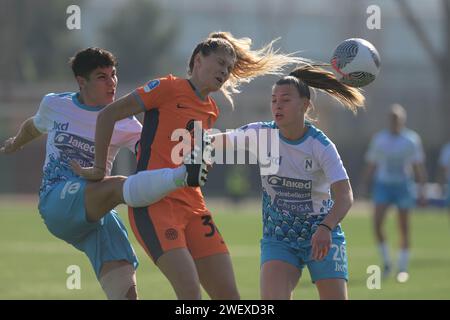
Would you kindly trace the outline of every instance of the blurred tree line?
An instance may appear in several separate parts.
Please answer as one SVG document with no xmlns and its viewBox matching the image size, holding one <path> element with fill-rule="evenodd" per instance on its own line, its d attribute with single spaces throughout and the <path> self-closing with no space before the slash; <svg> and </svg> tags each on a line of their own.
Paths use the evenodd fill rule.
<svg viewBox="0 0 450 320">
<path fill-rule="evenodd" d="M 179 26 L 174 19 L 170 19 L 157 4 L 148 0 L 135 0 L 129 2 L 120 9 L 101 30 L 102 37 L 100 41 L 104 47 L 112 51 L 119 58 L 119 68 L 118 73 L 121 81 L 130 81 L 134 83 L 142 81 L 149 80 L 149 76 L 153 77 L 160 71 L 159 66 L 171 63 L 168 61 L 163 61 L 175 41 Z M 167 70 L 161 70 L 162 72 L 167 73 Z"/>
<path fill-rule="evenodd" d="M 84 45 L 80 33 L 92 31 L 83 29 L 83 10 L 87 10 L 88 4 L 86 0 L 0 0 L 0 41 L 3 49 L 0 56 L 0 100 L 7 101 L 13 99 L 11 90 L 15 84 L 51 80 L 56 81 L 67 77 L 68 73 L 67 62 L 69 57 L 86 46 L 102 46 L 111 51 L 118 57 L 120 65 L 119 74 L 122 81 L 142 81 L 148 78 L 150 71 L 157 72 L 160 61 L 170 49 L 177 33 L 177 24 L 166 17 L 162 9 L 156 4 L 150 0 L 140 0 L 127 2 L 109 17 L 99 30 L 94 30 L 98 35 L 99 43 Z M 71 30 L 67 28 L 66 22 L 70 14 L 66 13 L 67 7 L 74 4 L 79 6 L 81 10 L 81 30 Z"/>
<path fill-rule="evenodd" d="M 0 40 L 3 48 L 0 60 L 1 71 L 0 76 L 1 98 L 9 100 L 12 84 L 58 77 L 65 66 L 61 66 L 54 62 L 61 56 L 67 57 L 77 46 L 70 39 L 71 33 L 66 27 L 66 8 L 74 1 L 66 0 L 57 1 L 47 0 L 36 1 L 30 0 L 2 0 L 0 14 Z"/>
<path fill-rule="evenodd" d="M 436 69 L 436 73 L 439 78 L 439 95 L 440 102 L 439 107 L 441 115 L 444 120 L 443 135 L 445 137 L 450 138 L 450 108 L 449 104 L 450 98 L 450 0 L 441 0 L 440 3 L 442 16 L 443 14 L 442 25 L 443 37 L 440 39 L 443 45 L 440 50 L 437 45 L 433 44 L 432 36 L 426 32 L 424 26 L 420 20 L 420 12 L 415 13 L 412 8 L 411 3 L 405 0 L 397 0 L 400 11 L 405 20 L 411 28 L 411 30 L 414 34 Z"/>
</svg>

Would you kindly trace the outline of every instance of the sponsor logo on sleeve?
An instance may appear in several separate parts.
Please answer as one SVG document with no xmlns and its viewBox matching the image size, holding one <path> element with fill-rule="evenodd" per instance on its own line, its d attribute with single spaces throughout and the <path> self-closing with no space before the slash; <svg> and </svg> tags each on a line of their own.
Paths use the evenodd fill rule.
<svg viewBox="0 0 450 320">
<path fill-rule="evenodd" d="M 149 82 L 142 88 L 145 90 L 143 91 L 147 93 L 151 91 L 155 88 L 159 86 L 160 82 L 160 80 L 156 79 L 154 80 L 152 80 Z"/>
<path fill-rule="evenodd" d="M 56 121 L 54 121 L 54 123 L 53 130 L 62 131 L 67 131 L 69 126 L 69 125 L 68 121 L 67 123 L 60 123 Z"/>
</svg>

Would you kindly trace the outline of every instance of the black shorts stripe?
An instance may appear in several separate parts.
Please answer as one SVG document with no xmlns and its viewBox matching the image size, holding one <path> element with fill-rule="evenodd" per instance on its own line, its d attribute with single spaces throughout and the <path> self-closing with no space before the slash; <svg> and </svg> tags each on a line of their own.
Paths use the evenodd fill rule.
<svg viewBox="0 0 450 320">
<path fill-rule="evenodd" d="M 145 245 L 147 250 L 150 254 L 155 263 L 163 253 L 162 248 L 152 221 L 148 214 L 146 207 L 141 207 L 139 208 L 133 208 L 133 214 L 136 226 L 138 230 L 140 238 L 142 239 Z"/>
<path fill-rule="evenodd" d="M 144 243 L 148 252 L 151 254 L 153 260 L 156 262 L 163 252 L 162 248 L 152 221 L 148 214 L 146 206 L 139 208 L 133 208 L 133 215 L 136 227 L 140 236 Z M 136 172 L 147 170 L 148 164 L 151 157 L 151 148 L 158 128 L 159 120 L 159 113 L 158 109 L 152 109 L 146 112 L 145 113 L 143 128 L 141 133 L 140 146 L 141 151 Z"/>
<path fill-rule="evenodd" d="M 151 157 L 151 147 L 153 143 L 158 128 L 159 120 L 159 109 L 152 109 L 149 111 L 145 112 L 144 122 L 140 140 L 140 149 L 141 151 L 140 158 L 137 165 L 137 172 L 146 170 Z"/>
</svg>

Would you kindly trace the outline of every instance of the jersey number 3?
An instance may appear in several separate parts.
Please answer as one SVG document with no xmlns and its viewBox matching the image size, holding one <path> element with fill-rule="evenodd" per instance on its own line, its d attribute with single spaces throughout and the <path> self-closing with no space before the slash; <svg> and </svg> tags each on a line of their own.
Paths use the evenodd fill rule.
<svg viewBox="0 0 450 320">
<path fill-rule="evenodd" d="M 207 237 L 211 237 L 215 234 L 216 230 L 216 226 L 213 224 L 211 216 L 207 215 L 203 216 L 201 218 L 203 221 L 203 225 L 207 226 L 210 228 L 210 232 L 204 234 L 206 238 Z"/>
</svg>

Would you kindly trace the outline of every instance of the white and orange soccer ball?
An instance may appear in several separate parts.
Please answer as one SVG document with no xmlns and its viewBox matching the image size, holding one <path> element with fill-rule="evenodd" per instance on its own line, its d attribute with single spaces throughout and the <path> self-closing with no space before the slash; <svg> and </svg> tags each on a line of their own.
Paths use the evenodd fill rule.
<svg viewBox="0 0 450 320">
<path fill-rule="evenodd" d="M 339 81 L 353 87 L 363 87 L 374 81 L 379 72 L 380 66 L 380 59 L 379 54 L 375 47 L 367 40 L 359 38 L 352 38 L 344 41 L 335 48 L 331 60 L 331 65 L 334 73 Z"/>
</svg>

